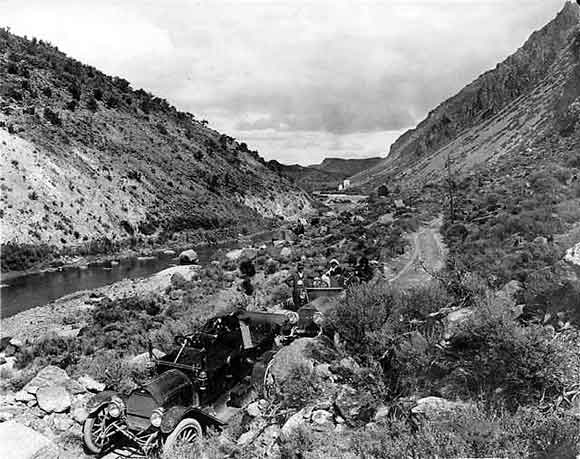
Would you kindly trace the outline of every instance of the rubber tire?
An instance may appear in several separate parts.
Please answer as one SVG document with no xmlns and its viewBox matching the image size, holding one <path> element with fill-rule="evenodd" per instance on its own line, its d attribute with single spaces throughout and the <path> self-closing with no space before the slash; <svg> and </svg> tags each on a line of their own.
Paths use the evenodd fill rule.
<svg viewBox="0 0 580 459">
<path fill-rule="evenodd" d="M 83 441 L 85 446 L 91 453 L 96 454 L 101 454 L 107 445 L 106 442 L 102 447 L 98 447 L 93 440 L 92 431 L 98 412 L 88 416 L 83 425 Z"/>
<path fill-rule="evenodd" d="M 164 453 L 174 448 L 177 444 L 178 437 L 180 433 L 184 428 L 188 427 L 192 427 L 196 429 L 199 438 L 203 437 L 203 429 L 200 423 L 196 419 L 190 418 L 185 418 L 187 419 L 182 419 L 170 435 L 168 436 L 163 448 Z"/>
</svg>

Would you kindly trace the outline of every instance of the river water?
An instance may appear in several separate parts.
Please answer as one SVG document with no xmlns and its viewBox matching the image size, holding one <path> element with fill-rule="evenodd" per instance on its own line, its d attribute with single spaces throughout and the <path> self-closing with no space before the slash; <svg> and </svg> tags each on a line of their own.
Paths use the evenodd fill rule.
<svg viewBox="0 0 580 459">
<path fill-rule="evenodd" d="M 3 281 L 0 291 L 1 299 L 1 318 L 6 318 L 33 307 L 43 305 L 63 296 L 79 291 L 93 289 L 125 279 L 133 279 L 146 277 L 179 263 L 174 255 L 165 255 L 161 254 L 151 259 L 144 259 L 132 258 L 121 260 L 119 264 L 113 265 L 109 264 L 93 265 L 83 268 L 73 267 L 52 271 L 34 273 Z M 229 242 L 217 245 L 194 247 L 199 257 L 199 264 L 206 264 L 213 258 L 218 250 L 228 250 L 249 244 L 239 242 Z M 265 232 L 251 239 L 255 242 L 272 240 L 273 232 Z"/>
</svg>

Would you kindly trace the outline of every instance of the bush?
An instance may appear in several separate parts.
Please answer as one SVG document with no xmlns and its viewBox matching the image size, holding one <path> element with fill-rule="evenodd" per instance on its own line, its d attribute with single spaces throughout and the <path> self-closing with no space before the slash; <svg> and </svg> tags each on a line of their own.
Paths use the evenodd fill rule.
<svg viewBox="0 0 580 459">
<path fill-rule="evenodd" d="M 552 400 L 562 393 L 567 374 L 566 368 L 571 356 L 552 343 L 549 333 L 543 326 L 522 326 L 515 321 L 504 307 L 490 303 L 483 306 L 461 326 L 459 332 L 451 338 L 448 349 L 439 358 L 440 369 L 446 373 L 445 381 L 453 386 L 455 393 L 473 397 L 484 394 L 491 401 L 501 401 L 511 408 L 524 404 L 538 403 L 541 399 Z"/>
<path fill-rule="evenodd" d="M 564 413 L 559 412 L 548 414 L 532 409 L 523 409 L 514 414 L 475 408 L 415 424 L 406 419 L 386 419 L 379 422 L 375 427 L 338 433 L 319 432 L 305 428 L 299 429 L 287 439 L 282 439 L 281 448 L 282 457 L 317 459 L 332 457 L 364 457 L 380 459 L 385 458 L 481 457 L 538 458 L 574 457 L 580 450 L 580 420 Z"/>
</svg>

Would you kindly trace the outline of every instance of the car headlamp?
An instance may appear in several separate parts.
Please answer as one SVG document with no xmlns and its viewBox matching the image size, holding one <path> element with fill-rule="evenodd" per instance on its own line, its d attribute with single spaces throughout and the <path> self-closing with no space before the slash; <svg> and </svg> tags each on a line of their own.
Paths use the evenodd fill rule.
<svg viewBox="0 0 580 459">
<path fill-rule="evenodd" d="M 114 397 L 108 405 L 107 409 L 107 413 L 113 418 L 117 418 L 121 416 L 123 412 L 125 407 L 123 402 L 120 398 Z"/>
<path fill-rule="evenodd" d="M 162 420 L 164 412 L 164 408 L 158 408 L 152 412 L 150 419 L 150 422 L 152 426 L 157 428 L 160 427 Z"/>
</svg>

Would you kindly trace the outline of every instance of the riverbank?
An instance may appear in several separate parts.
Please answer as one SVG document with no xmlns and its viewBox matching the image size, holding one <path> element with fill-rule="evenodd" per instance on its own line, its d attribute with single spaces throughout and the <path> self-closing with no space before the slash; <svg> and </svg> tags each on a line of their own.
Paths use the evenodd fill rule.
<svg viewBox="0 0 580 459">
<path fill-rule="evenodd" d="M 28 269 L 5 271 L 0 274 L 0 282 L 4 284 L 15 278 L 42 273 L 58 271 L 62 269 L 79 268 L 94 265 L 103 265 L 113 262 L 120 262 L 133 258 L 157 256 L 167 251 L 173 251 L 177 254 L 186 249 L 230 244 L 240 240 L 251 241 L 264 235 L 275 232 L 278 228 L 274 225 L 261 225 L 248 234 L 239 233 L 248 227 L 231 227 L 214 230 L 204 230 L 175 234 L 172 239 L 161 242 L 155 239 L 146 239 L 134 246 L 128 241 L 118 241 L 119 250 L 109 253 L 102 253 L 86 254 L 87 249 L 84 245 L 76 247 L 60 248 L 53 248 L 54 255 L 47 257 Z"/>
</svg>

